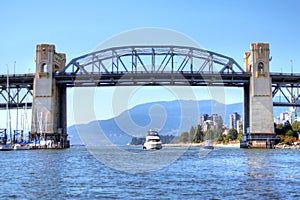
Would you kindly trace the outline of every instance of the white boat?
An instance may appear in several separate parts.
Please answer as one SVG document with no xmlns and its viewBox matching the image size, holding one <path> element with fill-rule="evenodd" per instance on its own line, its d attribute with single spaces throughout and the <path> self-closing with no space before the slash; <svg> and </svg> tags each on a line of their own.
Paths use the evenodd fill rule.
<svg viewBox="0 0 300 200">
<path fill-rule="evenodd" d="M 12 150 L 12 145 L 10 144 L 8 144 L 7 140 L 7 136 L 6 129 L 0 129 L 0 151 L 8 151 Z"/>
<path fill-rule="evenodd" d="M 12 146 L 8 144 L 0 144 L 0 151 L 8 151 L 13 150 Z"/>
<path fill-rule="evenodd" d="M 157 131 L 150 130 L 149 132 L 148 130 L 146 137 L 145 142 L 143 146 L 143 149 L 149 150 L 153 149 L 157 149 L 157 150 L 162 148 L 162 143 Z"/>
<path fill-rule="evenodd" d="M 17 143 L 16 145 L 15 143 L 13 149 L 16 150 L 30 150 L 30 145 L 25 143 Z"/>
<path fill-rule="evenodd" d="M 205 140 L 205 142 L 203 148 L 204 149 L 214 149 L 213 142 L 212 140 Z"/>
</svg>

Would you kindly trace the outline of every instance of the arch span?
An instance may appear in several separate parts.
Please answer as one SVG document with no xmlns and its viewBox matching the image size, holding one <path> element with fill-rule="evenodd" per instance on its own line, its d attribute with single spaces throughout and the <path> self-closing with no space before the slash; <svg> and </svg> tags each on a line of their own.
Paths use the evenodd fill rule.
<svg viewBox="0 0 300 200">
<path fill-rule="evenodd" d="M 126 46 L 122 47 L 115 47 L 97 51 L 86 54 L 73 59 L 59 73 L 86 74 L 96 74 L 119 73 L 125 74 L 126 73 L 134 73 L 138 72 L 147 73 L 180 73 L 184 72 L 193 73 L 227 73 L 231 74 L 236 72 L 243 73 L 244 71 L 234 59 L 227 56 L 210 51 L 198 48 L 182 46 Z"/>
</svg>

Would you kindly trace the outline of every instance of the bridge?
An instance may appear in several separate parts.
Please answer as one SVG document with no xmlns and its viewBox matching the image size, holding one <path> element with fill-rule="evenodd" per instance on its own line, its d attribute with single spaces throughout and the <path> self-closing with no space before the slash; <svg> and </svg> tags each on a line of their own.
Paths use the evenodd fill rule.
<svg viewBox="0 0 300 200">
<path fill-rule="evenodd" d="M 17 108 L 25 106 L 32 107 L 31 139 L 50 138 L 63 148 L 67 146 L 66 109 L 66 88 L 73 87 L 131 86 L 135 85 L 148 86 L 170 85 L 179 86 L 205 86 L 244 87 L 244 133 L 247 141 L 254 147 L 265 147 L 268 141 L 271 146 L 274 139 L 273 114 L 273 106 L 299 106 L 299 95 L 298 91 L 300 80 L 300 74 L 274 73 L 269 72 L 269 45 L 264 43 L 256 43 L 250 45 L 250 52 L 245 52 L 245 68 L 241 67 L 234 59 L 224 55 L 198 48 L 181 46 L 134 46 L 116 47 L 92 52 L 73 59 L 67 65 L 65 54 L 56 52 L 54 45 L 43 44 L 37 45 L 36 66 L 36 73 L 32 74 L 10 75 L 0 75 L 0 96 L 2 100 L 0 104 L 0 109 Z M 285 102 L 277 102 L 271 99 L 280 93 L 285 97 Z M 262 112 L 266 113 L 263 121 L 254 117 Z M 46 127 L 43 132 L 39 129 L 42 122 Z"/>
</svg>

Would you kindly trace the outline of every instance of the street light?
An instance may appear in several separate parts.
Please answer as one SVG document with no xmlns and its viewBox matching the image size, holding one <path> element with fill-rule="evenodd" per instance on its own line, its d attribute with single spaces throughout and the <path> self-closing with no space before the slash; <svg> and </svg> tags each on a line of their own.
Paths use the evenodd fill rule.
<svg viewBox="0 0 300 200">
<path fill-rule="evenodd" d="M 14 63 L 14 76 L 15 74 L 16 62 L 15 60 Z"/>
<path fill-rule="evenodd" d="M 291 74 L 293 74 L 293 60 L 290 60 L 291 64 Z"/>
</svg>

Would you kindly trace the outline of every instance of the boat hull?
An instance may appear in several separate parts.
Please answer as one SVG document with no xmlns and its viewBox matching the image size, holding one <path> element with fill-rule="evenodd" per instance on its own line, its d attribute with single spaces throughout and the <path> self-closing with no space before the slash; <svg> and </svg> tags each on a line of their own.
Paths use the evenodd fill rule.
<svg viewBox="0 0 300 200">
<path fill-rule="evenodd" d="M 162 143 L 160 142 L 156 143 L 146 142 L 145 144 L 144 142 L 143 149 L 148 150 L 158 150 L 162 148 Z"/>
<path fill-rule="evenodd" d="M 214 149 L 214 147 L 212 146 L 204 146 L 203 149 Z"/>
<path fill-rule="evenodd" d="M 13 148 L 13 150 L 30 150 L 30 146 L 28 145 L 15 145 Z"/>
<path fill-rule="evenodd" d="M 0 151 L 8 151 L 13 150 L 12 146 L 10 145 L 0 145 Z"/>
<path fill-rule="evenodd" d="M 206 140 L 204 145 L 203 148 L 204 149 L 214 149 L 213 142 L 212 140 Z"/>
</svg>

